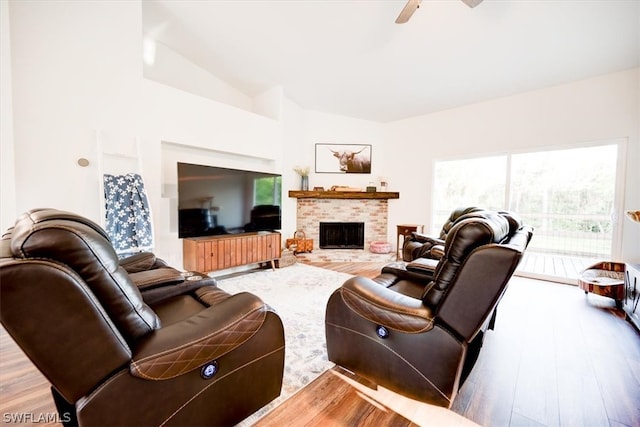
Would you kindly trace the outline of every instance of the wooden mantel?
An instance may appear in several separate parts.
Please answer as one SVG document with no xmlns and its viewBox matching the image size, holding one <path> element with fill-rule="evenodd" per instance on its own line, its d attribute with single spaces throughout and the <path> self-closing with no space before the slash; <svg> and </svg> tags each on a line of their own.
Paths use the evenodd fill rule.
<svg viewBox="0 0 640 427">
<path fill-rule="evenodd" d="M 375 192 L 353 191 L 289 191 L 289 197 L 294 198 L 335 199 L 399 199 L 399 192 Z"/>
</svg>

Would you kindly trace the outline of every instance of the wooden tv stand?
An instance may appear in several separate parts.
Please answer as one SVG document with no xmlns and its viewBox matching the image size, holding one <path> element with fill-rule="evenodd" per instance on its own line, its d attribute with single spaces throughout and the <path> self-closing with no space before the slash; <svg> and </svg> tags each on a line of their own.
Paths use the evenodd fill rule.
<svg viewBox="0 0 640 427">
<path fill-rule="evenodd" d="M 189 238 L 183 239 L 183 265 L 185 270 L 198 271 L 204 273 L 257 263 L 270 262 L 273 268 L 275 260 L 281 257 L 281 234 L 277 232 L 251 232 L 253 233 L 230 234 Z"/>
</svg>

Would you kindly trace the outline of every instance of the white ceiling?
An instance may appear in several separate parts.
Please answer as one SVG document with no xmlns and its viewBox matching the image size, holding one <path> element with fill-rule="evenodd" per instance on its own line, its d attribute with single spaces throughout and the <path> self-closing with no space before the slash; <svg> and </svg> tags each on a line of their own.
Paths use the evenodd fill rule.
<svg viewBox="0 0 640 427">
<path fill-rule="evenodd" d="M 400 25 L 393 23 L 404 5 L 405 0 L 229 0 L 144 0 L 143 5 L 143 25 L 146 33 L 249 96 L 253 96 L 275 86 L 282 86 L 286 96 L 303 108 L 383 122 L 395 120 L 560 84 L 640 66 L 640 0 L 486 0 L 472 10 L 459 0 L 425 0 L 408 23 Z"/>
</svg>

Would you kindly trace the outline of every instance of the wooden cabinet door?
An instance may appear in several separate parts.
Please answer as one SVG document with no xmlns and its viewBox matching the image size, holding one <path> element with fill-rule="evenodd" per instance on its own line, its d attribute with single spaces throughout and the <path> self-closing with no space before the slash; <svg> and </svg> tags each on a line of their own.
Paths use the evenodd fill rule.
<svg viewBox="0 0 640 427">
<path fill-rule="evenodd" d="M 197 271 L 205 273 L 245 265 L 266 262 L 281 258 L 281 235 L 277 233 L 257 233 L 259 234 L 218 236 L 208 239 L 183 239 L 183 265 L 186 270 Z"/>
<path fill-rule="evenodd" d="M 188 239 L 183 239 L 183 266 L 185 270 L 198 270 L 197 265 L 198 251 L 198 247 L 196 242 Z"/>
</svg>

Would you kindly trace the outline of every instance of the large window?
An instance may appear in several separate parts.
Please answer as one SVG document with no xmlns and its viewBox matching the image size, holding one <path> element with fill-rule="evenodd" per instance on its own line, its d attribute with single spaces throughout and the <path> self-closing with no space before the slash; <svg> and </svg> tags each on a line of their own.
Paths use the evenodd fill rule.
<svg viewBox="0 0 640 427">
<path fill-rule="evenodd" d="M 603 257 L 610 259 L 612 251 L 613 224 L 612 220 L 615 204 L 615 196 L 617 145 L 591 147 L 513 155 L 511 162 L 511 185 L 509 209 L 520 213 L 526 221 L 536 228 L 536 237 L 531 243 L 531 248 L 548 253 L 594 257 Z"/>
<path fill-rule="evenodd" d="M 495 156 L 457 160 L 439 161 L 435 163 L 434 190 L 432 220 L 432 230 L 439 230 L 452 211 L 459 207 L 479 206 L 488 209 L 504 209 L 505 203 L 507 164 L 507 156 Z"/>
<path fill-rule="evenodd" d="M 614 215 L 616 208 L 616 173 L 620 143 L 613 143 L 568 149 L 525 153 L 515 153 L 489 157 L 436 161 L 434 168 L 434 190 L 432 218 L 432 230 L 439 230 L 451 211 L 458 207 L 476 206 L 488 209 L 507 209 L 520 215 L 525 222 L 535 227 L 535 233 L 528 251 L 554 256 L 576 257 L 587 259 L 612 259 L 615 230 Z M 556 258 L 550 263 L 559 263 Z M 578 265 L 572 272 L 580 270 Z"/>
</svg>

